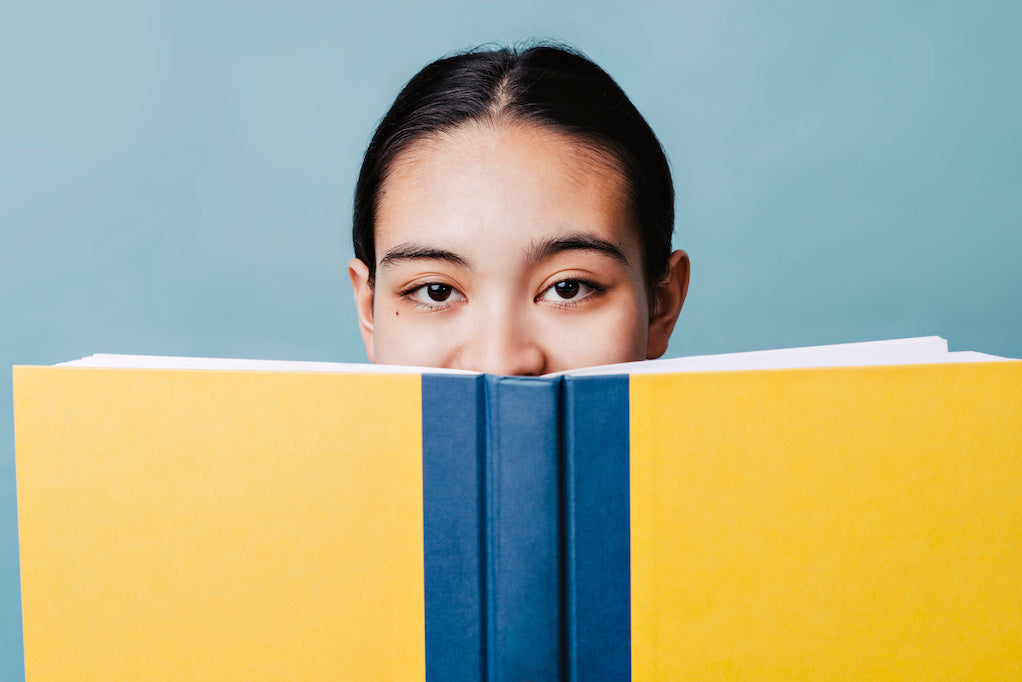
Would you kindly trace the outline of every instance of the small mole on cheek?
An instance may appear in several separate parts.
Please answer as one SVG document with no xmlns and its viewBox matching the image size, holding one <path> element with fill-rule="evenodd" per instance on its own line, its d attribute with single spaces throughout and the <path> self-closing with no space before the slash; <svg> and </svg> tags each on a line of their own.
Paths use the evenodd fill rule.
<svg viewBox="0 0 1022 682">
<path fill-rule="evenodd" d="M 399 314 L 399 312 L 397 311 L 395 311 L 395 316 L 398 316 Z"/>
</svg>

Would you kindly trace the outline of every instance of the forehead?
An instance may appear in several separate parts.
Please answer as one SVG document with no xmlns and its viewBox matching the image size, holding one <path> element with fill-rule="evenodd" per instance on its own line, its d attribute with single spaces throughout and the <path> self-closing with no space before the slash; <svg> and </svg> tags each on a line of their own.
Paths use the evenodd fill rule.
<svg viewBox="0 0 1022 682">
<path fill-rule="evenodd" d="M 412 241 L 463 249 L 526 248 L 535 240 L 562 233 L 586 232 L 616 244 L 638 264 L 639 236 L 630 206 L 627 182 L 614 157 L 572 137 L 537 125 L 473 123 L 418 141 L 397 157 L 384 181 L 378 202 L 375 240 L 378 257 L 391 245 Z"/>
</svg>

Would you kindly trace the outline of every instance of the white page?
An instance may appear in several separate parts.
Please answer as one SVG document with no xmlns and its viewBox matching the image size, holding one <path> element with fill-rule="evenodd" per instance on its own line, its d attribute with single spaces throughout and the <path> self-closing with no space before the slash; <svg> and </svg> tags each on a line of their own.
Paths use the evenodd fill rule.
<svg viewBox="0 0 1022 682">
<path fill-rule="evenodd" d="M 911 354 L 866 354 L 859 356 L 846 356 L 839 361 L 823 356 L 810 355 L 803 357 L 794 354 L 765 359 L 756 357 L 734 358 L 723 356 L 704 356 L 696 358 L 678 358 L 679 362 L 665 363 L 651 368 L 645 363 L 636 363 L 636 368 L 629 367 L 629 363 L 572 370 L 560 374 L 572 376 L 594 376 L 620 374 L 644 374 L 657 373 L 662 374 L 688 372 L 811 368 L 960 363 L 1003 361 L 1010 359 L 987 354 L 969 351 L 960 352 Z"/>
<path fill-rule="evenodd" d="M 913 358 L 946 355 L 948 351 L 947 341 L 940 336 L 912 338 L 758 351 L 664 359 L 582 368 L 561 373 L 575 376 L 617 374 L 666 373 L 686 371 L 704 371 L 790 368 L 880 364 L 906 364 Z"/>
<path fill-rule="evenodd" d="M 567 375 L 578 376 L 596 375 L 795 368 L 991 361 L 1006 359 L 995 356 L 972 352 L 948 353 L 946 340 L 933 336 L 914 338 L 713 355 L 695 356 L 590 367 L 546 375 L 551 376 Z M 315 362 L 107 354 L 97 354 L 58 365 L 73 367 L 160 369 L 274 371 L 292 372 L 477 374 L 466 370 L 351 363 Z"/>
<path fill-rule="evenodd" d="M 171 369 L 264 371 L 303 372 L 422 374 L 427 368 L 394 365 L 381 365 L 362 363 L 342 363 L 330 362 L 211 358 L 114 354 L 95 354 L 76 360 L 60 363 L 56 366 L 100 368 Z M 479 374 L 466 370 L 429 368 L 428 373 L 459 374 Z"/>
</svg>

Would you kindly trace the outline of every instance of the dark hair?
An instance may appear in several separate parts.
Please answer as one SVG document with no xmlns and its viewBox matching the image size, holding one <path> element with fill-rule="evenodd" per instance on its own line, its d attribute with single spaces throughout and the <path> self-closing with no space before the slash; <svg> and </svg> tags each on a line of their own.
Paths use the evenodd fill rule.
<svg viewBox="0 0 1022 682">
<path fill-rule="evenodd" d="M 666 274 L 674 219 L 674 193 L 668 161 L 653 131 L 619 86 L 605 71 L 581 54 L 560 46 L 538 45 L 520 51 L 514 48 L 469 52 L 439 59 L 426 66 L 406 84 L 374 133 L 363 161 L 354 197 L 353 236 L 355 255 L 369 267 L 371 283 L 375 274 L 374 227 L 381 188 L 396 158 L 417 141 L 447 131 L 469 122 L 484 120 L 505 120 L 535 123 L 569 135 L 609 156 L 618 164 L 629 188 L 631 208 L 640 231 L 645 277 L 650 286 Z"/>
</svg>

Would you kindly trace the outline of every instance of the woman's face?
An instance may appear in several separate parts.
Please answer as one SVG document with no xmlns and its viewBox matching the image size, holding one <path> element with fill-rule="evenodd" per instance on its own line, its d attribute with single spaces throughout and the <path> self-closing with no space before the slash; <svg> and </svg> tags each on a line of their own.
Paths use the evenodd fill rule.
<svg viewBox="0 0 1022 682">
<path fill-rule="evenodd" d="M 667 320 L 662 300 L 653 319 L 642 264 L 639 234 L 627 205 L 625 183 L 609 158 L 553 131 L 537 126 L 468 124 L 437 138 L 419 141 L 397 158 L 381 190 L 375 229 L 376 285 L 369 286 L 367 266 L 356 259 L 349 265 L 368 359 L 377 363 L 456 368 L 511 375 L 535 375 L 586 366 L 640 360 L 662 354 L 682 302 L 687 281 L 687 259 L 681 251 L 671 256 L 674 279 L 676 301 L 667 300 Z"/>
</svg>

